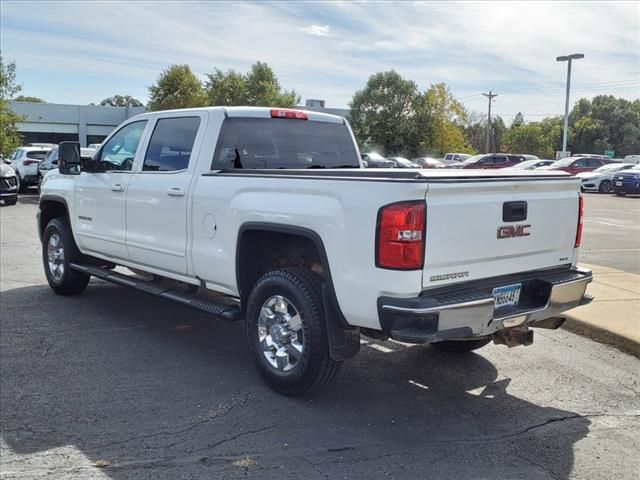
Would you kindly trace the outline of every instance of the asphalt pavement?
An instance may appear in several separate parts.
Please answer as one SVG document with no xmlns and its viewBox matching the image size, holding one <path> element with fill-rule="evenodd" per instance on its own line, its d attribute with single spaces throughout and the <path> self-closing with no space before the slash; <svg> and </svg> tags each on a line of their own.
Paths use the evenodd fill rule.
<svg viewBox="0 0 640 480">
<path fill-rule="evenodd" d="M 640 196 L 634 196 L 620 197 L 595 193 L 583 193 L 585 213 L 583 239 L 580 255 L 580 261 L 590 264 L 600 265 L 640 275 Z"/>
<path fill-rule="evenodd" d="M 35 224 L 36 198 L 22 197 L 17 206 L 0 208 L 0 479 L 66 478 L 71 479 L 233 479 L 237 478 L 374 479 L 638 479 L 640 430 L 639 362 L 636 358 L 567 331 L 537 331 L 534 346 L 511 349 L 491 344 L 475 353 L 456 357 L 439 353 L 429 347 L 367 340 L 358 356 L 346 362 L 333 385 L 313 398 L 293 399 L 277 395 L 262 383 L 250 360 L 241 324 L 230 324 L 168 302 L 96 280 L 78 297 L 60 297 L 49 289 L 43 276 Z M 626 249 L 637 248 L 633 225 L 616 230 L 624 237 L 616 241 L 600 239 L 602 221 L 626 225 L 629 205 L 640 206 L 635 199 L 588 196 L 584 243 L 589 263 L 622 261 L 618 267 L 637 268 Z"/>
</svg>

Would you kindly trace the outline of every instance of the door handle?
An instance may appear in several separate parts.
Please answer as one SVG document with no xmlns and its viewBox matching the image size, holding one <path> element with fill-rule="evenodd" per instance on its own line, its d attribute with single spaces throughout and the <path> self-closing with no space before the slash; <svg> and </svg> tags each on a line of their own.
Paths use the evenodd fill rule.
<svg viewBox="0 0 640 480">
<path fill-rule="evenodd" d="M 120 184 L 114 184 L 111 186 L 111 190 L 115 192 L 123 192 L 124 190 L 124 186 Z"/>
<path fill-rule="evenodd" d="M 176 187 L 171 187 L 167 192 L 168 195 L 171 196 L 178 197 L 182 197 L 185 195 L 185 191 L 180 188 Z"/>
</svg>

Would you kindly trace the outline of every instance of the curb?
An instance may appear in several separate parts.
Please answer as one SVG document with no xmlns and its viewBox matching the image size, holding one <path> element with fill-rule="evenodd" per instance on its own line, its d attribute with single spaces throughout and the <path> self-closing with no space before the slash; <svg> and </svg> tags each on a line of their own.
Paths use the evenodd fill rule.
<svg viewBox="0 0 640 480">
<path fill-rule="evenodd" d="M 613 346 L 621 351 L 634 356 L 640 359 L 640 343 L 634 340 L 611 331 L 578 319 L 570 315 L 566 315 L 566 320 L 562 327 L 564 329 L 599 342 Z"/>
</svg>

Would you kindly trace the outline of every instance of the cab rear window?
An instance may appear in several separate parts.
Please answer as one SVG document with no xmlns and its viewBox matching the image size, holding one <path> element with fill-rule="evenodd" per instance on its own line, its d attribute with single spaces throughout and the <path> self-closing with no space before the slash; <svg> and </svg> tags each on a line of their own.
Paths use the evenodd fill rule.
<svg viewBox="0 0 640 480">
<path fill-rule="evenodd" d="M 319 168 L 359 168 L 360 164 L 354 143 L 347 127 L 343 124 L 321 122 L 293 119 L 247 118 L 227 118 L 223 123 L 211 169 L 296 169 Z"/>
</svg>

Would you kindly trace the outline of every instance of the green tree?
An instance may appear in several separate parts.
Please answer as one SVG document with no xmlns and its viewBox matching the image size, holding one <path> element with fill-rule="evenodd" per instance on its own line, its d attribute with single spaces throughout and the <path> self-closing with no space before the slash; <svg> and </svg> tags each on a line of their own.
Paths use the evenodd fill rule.
<svg viewBox="0 0 640 480">
<path fill-rule="evenodd" d="M 121 107 L 142 107 L 143 103 L 131 96 L 127 95 L 114 95 L 114 96 L 106 98 L 98 104 L 102 106 Z"/>
<path fill-rule="evenodd" d="M 150 96 L 148 107 L 151 111 L 185 108 L 198 107 L 206 105 L 206 96 L 202 84 L 195 74 L 193 73 L 188 65 L 172 65 L 160 73 L 155 85 L 149 87 Z"/>
<path fill-rule="evenodd" d="M 40 103 L 47 103 L 42 99 L 38 97 L 20 95 L 16 97 L 12 100 L 19 102 Z"/>
<path fill-rule="evenodd" d="M 571 151 L 577 153 L 603 153 L 604 149 L 615 149 L 617 157 L 637 153 L 640 149 L 640 100 L 631 101 L 609 95 L 595 96 L 592 100 L 580 99 L 573 108 L 569 117 L 570 126 L 568 143 Z"/>
<path fill-rule="evenodd" d="M 543 158 L 552 158 L 553 150 L 553 145 L 550 139 L 545 136 L 542 126 L 537 123 L 527 123 L 513 126 L 507 130 L 504 136 L 504 147 L 508 152 L 517 153 L 525 153 L 537 155 Z"/>
<path fill-rule="evenodd" d="M 466 121 L 467 114 L 462 104 L 454 98 L 449 88 L 443 83 L 438 83 L 431 86 L 425 93 L 425 99 L 430 112 L 431 134 L 429 150 L 440 155 L 450 152 L 474 153 L 474 150 L 465 138 L 462 126 Z"/>
<path fill-rule="evenodd" d="M 25 118 L 17 114 L 9 107 L 9 99 L 15 96 L 21 89 L 21 85 L 16 83 L 16 66 L 15 62 L 5 63 L 0 52 L 0 154 L 7 156 L 16 148 L 20 146 L 22 142 L 22 137 L 17 128 L 17 123 L 22 122 Z"/>
<path fill-rule="evenodd" d="M 512 122 L 511 126 L 513 127 L 517 127 L 523 125 L 524 123 L 524 118 L 522 113 L 520 112 L 518 112 L 515 116 L 513 121 Z"/>
<path fill-rule="evenodd" d="M 431 112 L 424 96 L 420 94 L 414 81 L 403 79 L 396 71 L 392 70 L 371 75 L 364 89 L 356 91 L 350 104 L 349 120 L 361 149 L 379 149 L 382 155 L 397 155 L 414 156 L 429 146 Z"/>
<path fill-rule="evenodd" d="M 213 74 L 207 74 L 205 85 L 209 105 L 240 105 L 263 106 L 295 107 L 301 98 L 293 91 L 282 90 L 279 82 L 273 70 L 265 63 L 257 62 L 246 75 L 231 69 L 226 72 L 216 68 Z"/>
<path fill-rule="evenodd" d="M 504 146 L 504 137 L 507 131 L 507 128 L 502 117 L 496 116 L 491 120 L 492 127 L 490 147 L 495 152 L 500 152 L 505 150 Z"/>
<path fill-rule="evenodd" d="M 247 89 L 246 80 L 244 75 L 234 70 L 230 70 L 225 73 L 221 70 L 216 68 L 214 73 L 206 75 L 208 80 L 205 83 L 205 88 L 207 93 L 208 103 L 215 106 L 235 106 L 248 105 L 247 98 Z"/>
</svg>

